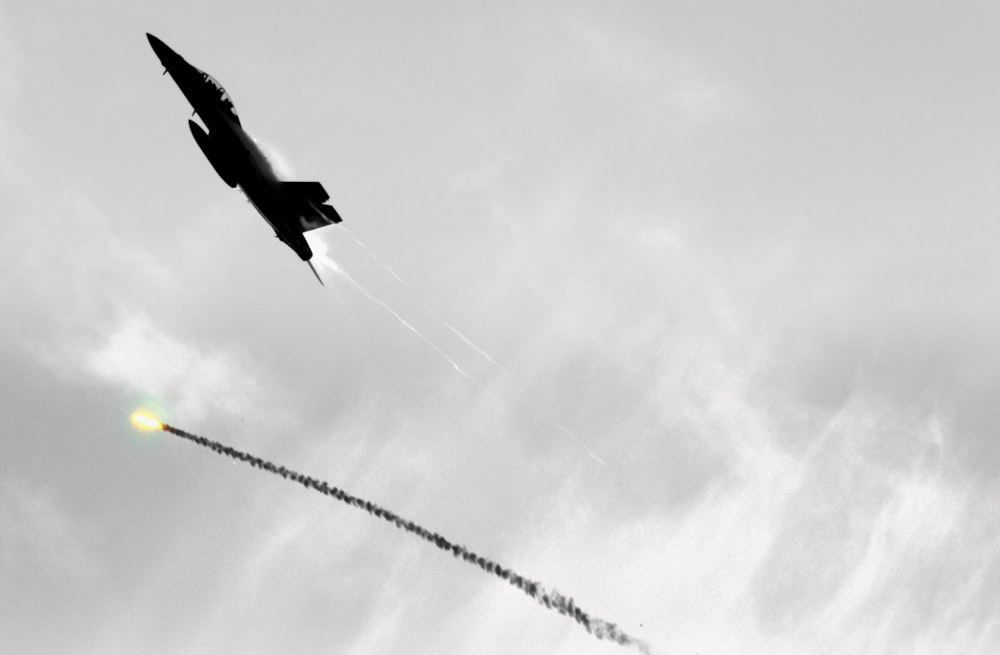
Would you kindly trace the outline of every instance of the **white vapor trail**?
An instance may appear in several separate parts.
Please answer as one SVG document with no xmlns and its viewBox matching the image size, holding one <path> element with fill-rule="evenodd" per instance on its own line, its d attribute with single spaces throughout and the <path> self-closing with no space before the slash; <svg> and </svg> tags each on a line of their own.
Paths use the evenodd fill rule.
<svg viewBox="0 0 1000 655">
<path fill-rule="evenodd" d="M 558 423 L 554 423 L 559 430 L 571 438 L 585 451 L 588 456 L 597 462 L 606 467 L 608 466 L 606 462 L 598 456 L 578 437 L 564 426 Z"/>
<path fill-rule="evenodd" d="M 393 316 L 405 327 L 415 334 L 430 347 L 444 358 L 457 372 L 470 381 L 480 387 L 478 382 L 462 369 L 458 363 L 448 355 L 445 351 L 424 335 L 414 326 L 403 318 L 400 314 L 391 308 L 388 304 L 377 298 L 344 271 L 340 268 L 338 272 L 342 276 L 367 298 Z"/>
<path fill-rule="evenodd" d="M 484 350 L 475 344 L 459 330 L 445 320 L 425 303 L 421 302 L 424 309 L 453 333 L 470 348 L 491 364 L 500 368 L 500 364 Z M 401 284 L 409 288 L 410 286 L 395 270 L 380 258 L 363 242 L 347 228 L 341 225 L 341 229 L 360 247 L 366 252 L 371 259 L 385 270 Z"/>
<path fill-rule="evenodd" d="M 412 332 L 442 357 L 460 374 L 478 387 L 482 386 L 471 376 L 451 357 L 440 347 L 424 335 L 412 324 L 406 320 L 386 303 L 372 294 L 351 276 L 335 261 L 328 255 L 326 245 L 318 241 L 314 246 L 314 261 L 336 274 L 340 275 L 352 285 L 368 299 L 394 317 L 405 327 Z"/>
<path fill-rule="evenodd" d="M 323 265 L 342 276 L 370 300 L 391 314 L 402 324 L 448 361 L 457 372 L 481 389 L 482 385 L 464 370 L 442 349 L 421 333 L 410 323 L 385 303 L 374 296 L 364 288 L 327 255 L 325 244 L 316 248 L 315 259 Z M 451 324 L 446 321 L 425 303 L 421 303 L 425 310 L 460 339 L 472 350 L 498 369 L 505 370 L 503 366 Z M 384 269 L 402 285 L 409 288 L 409 284 L 355 235 L 340 223 L 338 227 L 342 230 L 365 251 L 372 260 Z M 568 437 L 594 461 L 607 468 L 608 464 L 584 443 L 582 439 L 552 417 L 548 416 L 549 422 Z"/>
<path fill-rule="evenodd" d="M 472 341 L 456 328 L 439 316 L 432 310 L 425 305 L 424 306 L 433 316 L 439 320 L 452 332 L 457 336 L 470 348 L 476 352 L 490 363 L 498 368 L 502 368 L 498 362 L 485 351 L 473 343 Z"/>
<path fill-rule="evenodd" d="M 395 272 L 396 271 L 381 259 L 364 243 L 351 231 L 340 223 L 340 228 L 357 244 L 370 256 L 372 260 L 376 262 L 395 278 L 399 282 L 405 286 L 408 286 L 404 279 Z"/>
</svg>

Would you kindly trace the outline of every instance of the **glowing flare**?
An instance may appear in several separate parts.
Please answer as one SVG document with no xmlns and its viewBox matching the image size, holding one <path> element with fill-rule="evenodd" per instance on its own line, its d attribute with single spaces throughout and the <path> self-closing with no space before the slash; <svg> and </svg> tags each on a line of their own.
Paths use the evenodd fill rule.
<svg viewBox="0 0 1000 655">
<path fill-rule="evenodd" d="M 153 430 L 154 429 L 163 429 L 163 424 L 155 418 L 140 410 L 135 412 L 131 416 L 131 422 L 138 428 Z"/>
</svg>

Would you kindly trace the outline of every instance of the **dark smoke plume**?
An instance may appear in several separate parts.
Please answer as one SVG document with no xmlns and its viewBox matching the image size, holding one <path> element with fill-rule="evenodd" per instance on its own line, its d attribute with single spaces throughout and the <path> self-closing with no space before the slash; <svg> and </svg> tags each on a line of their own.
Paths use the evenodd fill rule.
<svg viewBox="0 0 1000 655">
<path fill-rule="evenodd" d="M 277 475 L 367 512 L 417 536 L 445 551 L 474 565 L 504 580 L 541 604 L 571 618 L 597 638 L 613 641 L 624 646 L 632 646 L 648 655 L 648 646 L 642 641 L 625 633 L 613 623 L 592 616 L 576 605 L 573 599 L 554 590 L 546 590 L 542 585 L 473 552 L 459 544 L 453 543 L 444 537 L 375 504 L 350 494 L 334 486 L 201 436 L 195 435 L 163 423 L 163 430 L 207 448 L 215 452 Z"/>
</svg>

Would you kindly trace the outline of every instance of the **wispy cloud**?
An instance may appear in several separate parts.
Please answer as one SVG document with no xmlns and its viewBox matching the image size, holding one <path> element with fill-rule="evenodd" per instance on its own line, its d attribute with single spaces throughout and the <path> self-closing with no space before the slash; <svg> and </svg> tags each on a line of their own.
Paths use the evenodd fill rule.
<svg viewBox="0 0 1000 655">
<path fill-rule="evenodd" d="M 68 361 L 83 372 L 131 393 L 147 394 L 170 409 L 171 414 L 197 421 L 210 411 L 224 411 L 234 415 L 247 414 L 255 416 L 260 410 L 263 394 L 253 367 L 246 357 L 222 350 L 209 350 L 202 346 L 195 346 L 171 336 L 152 324 L 144 315 L 125 316 L 112 332 L 98 345 L 88 348 L 77 346 Z"/>
<path fill-rule="evenodd" d="M 534 375 L 544 380 L 534 401 L 559 406 L 558 418 L 583 423 L 590 441 L 600 443 L 611 468 L 596 474 L 562 476 L 566 497 L 552 503 L 559 515 L 538 521 L 536 537 L 509 557 L 528 568 L 549 571 L 558 585 L 587 590 L 588 598 L 613 598 L 627 627 L 662 652 L 965 652 L 986 653 L 997 623 L 982 610 L 995 599 L 1000 560 L 987 549 L 1000 538 L 1000 526 L 987 516 L 996 492 L 963 478 L 954 460 L 956 446 L 973 435 L 955 433 L 927 403 L 911 403 L 909 398 L 873 393 L 867 376 L 848 377 L 839 407 L 818 405 L 803 397 L 773 401 L 787 383 L 769 372 L 796 355 L 756 336 L 760 325 L 730 298 L 734 288 L 728 280 L 715 280 L 695 244 L 651 241 L 640 231 L 613 247 L 634 249 L 633 266 L 652 275 L 669 273 L 679 288 L 692 285 L 700 299 L 638 306 L 630 298 L 602 296 L 603 288 L 622 288 L 630 273 L 602 269 L 599 282 L 581 274 L 590 296 L 561 295 L 557 309 L 521 352 L 543 356 L 542 363 L 516 359 L 516 388 L 530 388 Z M 477 614 L 514 617 L 528 631 L 525 616 L 486 589 L 476 601 Z M 506 623 L 497 618 L 469 637 L 468 649 L 489 653 Z M 687 494 L 668 494 L 668 481 L 695 477 Z M 503 396 L 522 415 L 529 411 L 528 397 Z M 569 534 L 588 547 L 567 552 L 560 542 Z M 567 635 L 565 653 L 588 648 Z M 551 440 L 535 439 L 535 448 L 552 447 Z M 650 249 L 675 256 L 648 258 Z M 596 307 L 620 309 L 598 316 Z"/>
<path fill-rule="evenodd" d="M 98 573 L 99 567 L 92 551 L 96 544 L 94 533 L 81 521 L 73 517 L 50 490 L 33 486 L 25 480 L 12 476 L 0 477 L 0 580 L 6 579 L 9 583 L 1 585 L 7 593 L 18 584 L 10 582 L 17 578 L 18 571 L 26 568 L 41 576 L 33 581 L 44 580 L 58 587 L 65 579 L 75 583 L 89 581 Z"/>
<path fill-rule="evenodd" d="M 20 149 L 14 147 L 13 138 L 12 116 L 19 94 L 23 63 L 21 54 L 15 46 L 16 42 L 5 7 L 0 7 L 0 172 L 5 177 L 13 175 L 16 170 L 16 162 L 15 157 Z M 3 192 L 3 184 L 7 180 L 0 180 L 0 192 Z"/>
<path fill-rule="evenodd" d="M 695 129 L 732 118 L 746 101 L 720 71 L 711 73 L 692 54 L 675 45 L 653 40 L 633 30 L 625 30 L 601 19 L 585 20 L 578 18 L 572 21 L 574 42 L 582 49 L 576 58 L 579 74 L 605 93 L 615 90 L 632 98 L 634 108 L 641 111 L 640 121 L 647 124 L 672 119 L 674 130 Z"/>
</svg>

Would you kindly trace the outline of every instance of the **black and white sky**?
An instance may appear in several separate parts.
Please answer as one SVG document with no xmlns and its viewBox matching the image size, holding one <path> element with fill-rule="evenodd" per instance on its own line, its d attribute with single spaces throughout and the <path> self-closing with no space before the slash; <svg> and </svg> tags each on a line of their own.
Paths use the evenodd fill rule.
<svg viewBox="0 0 1000 655">
<path fill-rule="evenodd" d="M 499 581 L 369 516 L 166 435 L 138 433 L 127 418 L 141 404 L 171 423 L 339 485 L 574 597 L 581 606 L 647 641 L 656 653 L 995 653 L 1000 643 L 1000 257 L 1000 4 L 984 2 L 308 2 L 1 1 L 0 14 L 0 651 L 22 653 L 620 653 Z M 245 201 L 218 179 L 187 131 L 190 107 L 147 45 L 149 31 L 226 85 L 246 127 L 287 177 L 322 182 L 346 223 L 310 234 L 327 285 L 322 288 Z"/>
</svg>

